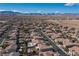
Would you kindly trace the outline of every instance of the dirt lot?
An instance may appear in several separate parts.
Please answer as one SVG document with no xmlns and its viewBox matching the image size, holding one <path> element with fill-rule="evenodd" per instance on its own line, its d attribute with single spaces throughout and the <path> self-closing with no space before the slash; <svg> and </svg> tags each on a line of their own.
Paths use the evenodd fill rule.
<svg viewBox="0 0 79 59">
<path fill-rule="evenodd" d="M 79 29 L 79 20 L 49 20 L 47 21 L 52 22 L 59 23 L 61 25 L 70 27 L 74 27 L 78 29 Z"/>
</svg>

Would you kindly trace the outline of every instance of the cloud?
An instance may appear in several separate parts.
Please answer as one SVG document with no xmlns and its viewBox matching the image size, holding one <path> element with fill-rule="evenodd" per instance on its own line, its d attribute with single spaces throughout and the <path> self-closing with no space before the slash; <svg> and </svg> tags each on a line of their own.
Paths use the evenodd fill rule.
<svg viewBox="0 0 79 59">
<path fill-rule="evenodd" d="M 11 11 L 16 12 L 20 12 L 22 11 L 16 10 L 12 10 Z"/>
<path fill-rule="evenodd" d="M 6 11 L 4 10 L 0 10 L 1 11 Z"/>
<path fill-rule="evenodd" d="M 66 3 L 63 5 L 68 6 L 72 6 L 76 4 L 74 3 Z"/>
<path fill-rule="evenodd" d="M 26 13 L 30 13 L 28 11 L 24 11 L 16 10 L 12 10 L 11 11 L 15 12 Z"/>
<path fill-rule="evenodd" d="M 58 14 L 56 13 L 63 14 L 65 13 L 61 11 L 56 11 L 53 13 Z"/>
<path fill-rule="evenodd" d="M 55 11 L 55 13 L 60 13 L 60 11 Z"/>
<path fill-rule="evenodd" d="M 37 13 L 42 13 L 42 10 L 38 10 L 38 11 L 35 12 Z"/>
<path fill-rule="evenodd" d="M 60 13 L 62 12 L 59 11 L 55 11 L 55 14 Z"/>
</svg>

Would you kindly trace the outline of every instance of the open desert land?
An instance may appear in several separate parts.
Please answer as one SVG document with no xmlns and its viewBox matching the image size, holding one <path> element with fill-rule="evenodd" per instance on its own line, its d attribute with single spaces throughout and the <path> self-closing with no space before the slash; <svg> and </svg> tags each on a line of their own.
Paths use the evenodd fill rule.
<svg viewBox="0 0 79 59">
<path fill-rule="evenodd" d="M 48 20 L 46 21 L 53 22 L 57 23 L 63 26 L 67 26 L 71 28 L 72 27 L 77 28 L 75 29 L 79 29 L 79 20 Z"/>
</svg>

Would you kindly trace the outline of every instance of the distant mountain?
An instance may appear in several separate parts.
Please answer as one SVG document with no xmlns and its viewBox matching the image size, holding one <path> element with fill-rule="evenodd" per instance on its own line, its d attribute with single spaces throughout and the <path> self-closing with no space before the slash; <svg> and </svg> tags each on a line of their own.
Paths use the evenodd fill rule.
<svg viewBox="0 0 79 59">
<path fill-rule="evenodd" d="M 64 13 L 67 15 L 79 16 L 79 13 Z"/>
<path fill-rule="evenodd" d="M 64 14 L 60 13 L 23 13 L 10 11 L 0 11 L 0 15 L 70 15 L 79 16 L 79 13 L 62 13 Z"/>
<path fill-rule="evenodd" d="M 0 15 L 55 15 L 55 13 L 23 13 L 10 11 L 0 11 Z"/>
<path fill-rule="evenodd" d="M 55 13 L 25 13 L 25 15 L 55 15 Z"/>
<path fill-rule="evenodd" d="M 14 15 L 23 14 L 19 12 L 8 11 L 0 11 L 0 15 Z"/>
</svg>

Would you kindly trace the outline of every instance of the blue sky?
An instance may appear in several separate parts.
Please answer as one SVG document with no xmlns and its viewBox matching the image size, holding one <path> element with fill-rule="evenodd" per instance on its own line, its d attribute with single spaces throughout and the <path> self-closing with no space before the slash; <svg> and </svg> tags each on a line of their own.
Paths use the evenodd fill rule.
<svg viewBox="0 0 79 59">
<path fill-rule="evenodd" d="M 79 4 L 67 3 L 0 3 L 0 11 L 14 11 L 19 12 L 30 13 L 28 12 L 35 13 L 54 13 L 52 12 L 57 13 L 79 13 Z"/>
</svg>

